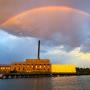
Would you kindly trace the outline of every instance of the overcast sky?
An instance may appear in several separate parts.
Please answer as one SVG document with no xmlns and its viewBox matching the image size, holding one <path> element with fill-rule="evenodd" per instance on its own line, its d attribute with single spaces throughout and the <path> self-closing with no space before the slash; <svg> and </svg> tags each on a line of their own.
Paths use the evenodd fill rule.
<svg viewBox="0 0 90 90">
<path fill-rule="evenodd" d="M 40 38 L 41 41 L 41 58 L 46 58 L 50 59 L 52 63 L 57 63 L 74 64 L 78 66 L 89 67 L 90 65 L 90 0 L 0 0 L 0 63 L 10 63 L 16 61 L 22 61 L 26 59 L 27 58 L 37 58 L 37 43 Z"/>
</svg>

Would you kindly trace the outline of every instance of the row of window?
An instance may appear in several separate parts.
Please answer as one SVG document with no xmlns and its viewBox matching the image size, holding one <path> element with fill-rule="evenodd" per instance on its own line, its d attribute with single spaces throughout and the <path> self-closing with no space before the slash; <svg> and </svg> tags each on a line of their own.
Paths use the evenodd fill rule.
<svg viewBox="0 0 90 90">
<path fill-rule="evenodd" d="M 24 65 L 26 66 L 27 65 L 31 66 L 29 65 L 51 65 L 49 64 L 13 64 L 16 65 L 21 65 L 19 66 Z"/>
<path fill-rule="evenodd" d="M 0 70 L 10 70 L 10 67 L 0 67 Z"/>
<path fill-rule="evenodd" d="M 13 67 L 12 69 L 17 71 L 21 71 L 32 70 L 49 70 L 50 69 L 49 65 L 47 68 L 46 66 L 42 67 L 36 67 L 38 66 L 32 68 L 28 67 Z"/>
</svg>

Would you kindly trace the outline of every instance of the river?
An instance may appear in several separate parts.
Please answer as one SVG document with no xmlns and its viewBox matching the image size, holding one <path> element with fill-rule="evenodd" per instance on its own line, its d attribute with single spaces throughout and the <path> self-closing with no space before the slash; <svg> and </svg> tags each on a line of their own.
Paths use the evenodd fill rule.
<svg viewBox="0 0 90 90">
<path fill-rule="evenodd" d="M 41 78 L 34 78 L 20 79 L 6 79 L 0 80 L 0 90 L 90 90 L 90 76 L 67 76 L 63 77 L 57 77 L 49 78 L 51 77 Z"/>
</svg>

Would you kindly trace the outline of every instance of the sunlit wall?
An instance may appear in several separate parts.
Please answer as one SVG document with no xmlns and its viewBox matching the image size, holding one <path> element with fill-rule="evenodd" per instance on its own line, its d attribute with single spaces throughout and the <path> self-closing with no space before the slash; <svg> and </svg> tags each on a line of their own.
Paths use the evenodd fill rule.
<svg viewBox="0 0 90 90">
<path fill-rule="evenodd" d="M 76 73 L 76 66 L 71 64 L 70 65 L 68 64 L 52 64 L 51 67 L 51 71 L 54 73 Z"/>
</svg>

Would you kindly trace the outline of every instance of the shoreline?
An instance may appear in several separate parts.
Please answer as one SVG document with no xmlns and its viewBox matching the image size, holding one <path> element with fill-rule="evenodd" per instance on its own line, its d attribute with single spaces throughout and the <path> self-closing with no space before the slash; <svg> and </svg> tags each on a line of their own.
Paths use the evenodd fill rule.
<svg viewBox="0 0 90 90">
<path fill-rule="evenodd" d="M 16 73 L 18 74 L 15 73 L 13 74 L 2 74 L 4 75 L 0 76 L 0 79 L 18 79 L 22 78 L 20 79 L 27 78 L 36 78 L 49 77 L 61 77 L 64 76 L 62 77 L 73 76 L 85 76 L 83 75 L 89 76 L 90 74 L 20 74 Z"/>
</svg>

